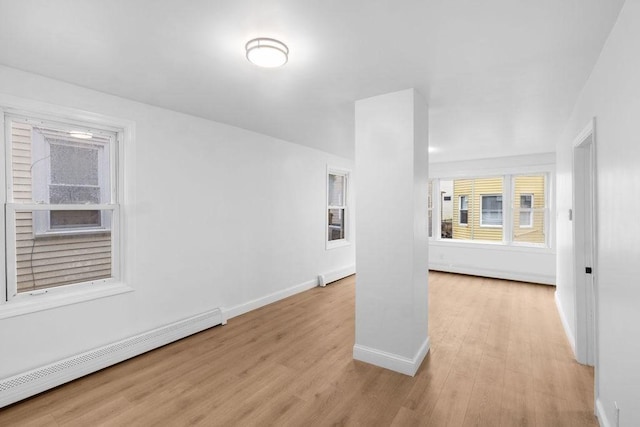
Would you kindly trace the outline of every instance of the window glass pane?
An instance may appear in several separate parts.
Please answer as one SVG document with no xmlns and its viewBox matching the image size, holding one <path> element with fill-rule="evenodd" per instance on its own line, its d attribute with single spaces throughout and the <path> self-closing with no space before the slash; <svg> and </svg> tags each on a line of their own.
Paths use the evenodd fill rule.
<svg viewBox="0 0 640 427">
<path fill-rule="evenodd" d="M 60 210 L 50 211 L 50 227 L 52 230 L 74 228 L 101 227 L 101 212 L 97 210 L 70 210 L 66 211 Z"/>
<path fill-rule="evenodd" d="M 485 196 L 481 196 L 482 204 L 482 216 L 481 225 L 502 225 L 502 195 L 491 195 Z"/>
<path fill-rule="evenodd" d="M 513 180 L 513 186 L 514 200 L 519 201 L 519 206 L 513 210 L 513 234 L 512 238 L 514 242 L 530 243 L 535 244 L 542 244 L 546 243 L 546 196 L 545 192 L 546 186 L 545 179 L 546 175 L 516 175 Z"/>
<path fill-rule="evenodd" d="M 100 131 L 93 133 L 85 132 L 80 138 L 72 131 L 62 129 L 65 125 L 36 126 L 17 120 L 11 122 L 12 192 L 13 202 L 34 202 L 47 204 L 102 203 L 110 203 L 110 144 L 115 135 L 110 136 Z"/>
<path fill-rule="evenodd" d="M 48 235 L 44 237 L 35 236 L 33 231 L 34 219 L 38 216 L 57 218 L 72 211 L 45 211 L 16 212 L 16 240 L 15 238 L 17 284 L 18 292 L 25 292 L 43 288 L 48 288 L 108 278 L 112 276 L 111 255 L 111 232 L 107 229 L 81 234 L 72 234 Z M 112 211 L 76 211 L 78 216 L 101 217 L 104 222 L 110 222 Z"/>
<path fill-rule="evenodd" d="M 519 223 L 520 227 L 531 227 L 532 225 L 533 212 L 529 210 L 521 210 L 520 213 Z"/>
<path fill-rule="evenodd" d="M 49 185 L 49 203 L 54 204 L 83 204 L 90 203 L 99 204 L 101 199 L 100 194 L 100 187 L 93 187 L 58 185 Z"/>
<path fill-rule="evenodd" d="M 532 195 L 530 194 L 521 194 L 520 197 L 520 207 L 523 208 L 532 208 Z"/>
<path fill-rule="evenodd" d="M 328 202 L 329 206 L 344 206 L 345 190 L 344 192 L 345 184 L 345 176 L 333 174 L 329 174 L 328 185 L 328 195 L 329 199 Z"/>
<path fill-rule="evenodd" d="M 344 215 L 345 209 L 328 209 L 328 240 L 330 241 L 344 239 Z"/>
<path fill-rule="evenodd" d="M 86 185 L 99 186 L 98 161 L 98 148 L 64 144 L 64 142 L 56 143 L 52 141 L 50 145 L 51 184 L 76 185 Z"/>
<path fill-rule="evenodd" d="M 468 210 L 468 196 L 464 195 L 466 196 L 460 196 L 460 210 Z"/>
<path fill-rule="evenodd" d="M 468 210 L 460 210 L 460 224 L 468 224 Z"/>
<path fill-rule="evenodd" d="M 21 203 L 19 202 L 28 203 L 32 201 L 32 171 L 36 161 L 41 159 L 40 157 L 32 161 L 32 126 L 25 123 L 12 122 L 10 129 L 11 143 L 12 197 L 14 202 Z"/>
</svg>

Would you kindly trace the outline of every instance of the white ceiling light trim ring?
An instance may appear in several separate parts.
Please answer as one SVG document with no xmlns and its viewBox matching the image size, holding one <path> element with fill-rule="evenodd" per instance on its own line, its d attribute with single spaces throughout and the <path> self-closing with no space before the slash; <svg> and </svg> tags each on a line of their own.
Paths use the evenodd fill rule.
<svg viewBox="0 0 640 427">
<path fill-rule="evenodd" d="M 270 68 L 280 67 L 287 63 L 289 51 L 288 47 L 283 43 L 275 39 L 269 38 L 256 38 L 247 42 L 245 46 L 246 52 L 246 58 L 252 63 L 261 67 Z"/>
</svg>

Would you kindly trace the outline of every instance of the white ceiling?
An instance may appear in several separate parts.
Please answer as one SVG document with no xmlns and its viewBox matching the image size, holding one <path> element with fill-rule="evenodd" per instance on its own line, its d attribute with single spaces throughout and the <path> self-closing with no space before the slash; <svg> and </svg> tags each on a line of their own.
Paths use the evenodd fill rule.
<svg viewBox="0 0 640 427">
<path fill-rule="evenodd" d="M 624 0 L 317 0 L 235 0 L 0 0 L 0 64 L 10 66 L 108 93 L 226 123 L 349 157 L 354 153 L 354 100 L 412 87 L 427 96 L 430 106 L 430 140 L 433 162 L 553 151 L 568 115 L 597 58 Z M 289 63 L 281 69 L 259 69 L 244 58 L 244 44 L 253 37 L 274 37 L 285 42 L 291 50 Z"/>
</svg>

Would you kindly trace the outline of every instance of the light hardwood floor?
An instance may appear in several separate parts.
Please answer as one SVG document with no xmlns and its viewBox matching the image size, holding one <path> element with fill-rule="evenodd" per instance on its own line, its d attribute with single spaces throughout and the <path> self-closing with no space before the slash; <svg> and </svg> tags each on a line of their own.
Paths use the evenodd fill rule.
<svg viewBox="0 0 640 427">
<path fill-rule="evenodd" d="M 230 320 L 227 326 L 216 327 L 0 410 L 0 426 L 27 425 L 127 426 L 200 424 L 205 426 L 266 425 L 457 426 L 598 426 L 593 413 L 593 370 L 574 361 L 553 302 L 554 287 L 441 273 L 431 271 L 429 296 L 431 351 L 414 378 L 351 360 L 354 337 L 354 277 L 303 293 Z"/>
</svg>

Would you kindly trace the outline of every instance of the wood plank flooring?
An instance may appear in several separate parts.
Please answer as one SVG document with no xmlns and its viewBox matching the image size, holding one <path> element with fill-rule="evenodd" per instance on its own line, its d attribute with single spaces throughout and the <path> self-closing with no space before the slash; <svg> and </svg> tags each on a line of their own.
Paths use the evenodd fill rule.
<svg viewBox="0 0 640 427">
<path fill-rule="evenodd" d="M 299 426 L 322 425 L 391 426 L 598 426 L 593 410 L 593 370 L 574 361 L 554 304 L 553 287 L 443 273 L 431 272 L 429 296 L 431 351 L 414 378 L 352 360 L 354 337 L 354 276 L 322 288 L 316 288 L 230 320 L 228 325 L 211 329 L 0 410 L 0 426 L 174 426 L 193 425 L 216 426 Z"/>
</svg>

